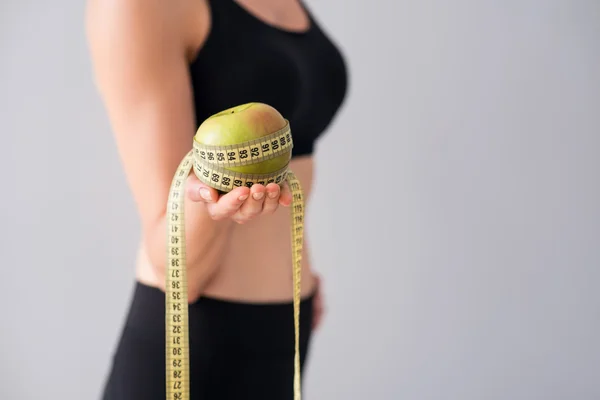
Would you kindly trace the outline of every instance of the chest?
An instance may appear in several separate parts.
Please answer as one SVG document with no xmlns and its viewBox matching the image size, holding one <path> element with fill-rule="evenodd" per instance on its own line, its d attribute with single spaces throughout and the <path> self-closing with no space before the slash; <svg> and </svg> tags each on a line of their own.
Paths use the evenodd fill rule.
<svg viewBox="0 0 600 400">
<path fill-rule="evenodd" d="M 267 30 L 253 30 L 235 35 L 220 31 L 213 32 L 190 71 L 194 87 L 196 110 L 199 120 L 234 105 L 252 101 L 264 102 L 273 106 L 294 123 L 297 129 L 308 123 L 313 130 L 325 125 L 340 105 L 346 93 L 347 77 L 346 65 L 340 51 L 316 25 L 307 34 L 290 34 L 274 32 Z"/>
</svg>

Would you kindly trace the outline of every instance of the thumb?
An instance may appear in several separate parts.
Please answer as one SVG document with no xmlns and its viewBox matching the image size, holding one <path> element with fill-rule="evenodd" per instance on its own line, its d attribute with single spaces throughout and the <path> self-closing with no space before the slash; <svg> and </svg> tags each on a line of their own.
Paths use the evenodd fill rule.
<svg viewBox="0 0 600 400">
<path fill-rule="evenodd" d="M 200 181 L 194 174 L 191 174 L 188 180 L 187 185 L 187 193 L 189 199 L 195 202 L 204 202 L 209 203 L 216 202 L 218 198 L 218 192 L 214 189 Z"/>
</svg>

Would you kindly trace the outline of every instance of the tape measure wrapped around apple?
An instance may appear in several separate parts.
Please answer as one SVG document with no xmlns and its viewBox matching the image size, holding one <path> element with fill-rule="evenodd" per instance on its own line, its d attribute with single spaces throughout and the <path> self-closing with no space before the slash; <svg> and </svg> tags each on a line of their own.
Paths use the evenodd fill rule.
<svg viewBox="0 0 600 400">
<path fill-rule="evenodd" d="M 189 336 L 184 213 L 185 181 L 191 170 L 203 182 L 224 194 L 238 186 L 266 185 L 272 182 L 280 184 L 287 181 L 292 192 L 291 227 L 293 282 L 293 301 L 295 333 L 294 382 L 294 400 L 301 400 L 300 380 L 299 323 L 300 301 L 301 260 L 304 225 L 304 199 L 300 183 L 289 167 L 293 145 L 289 122 L 275 108 L 263 103 L 248 103 L 227 109 L 211 116 L 202 123 L 194 136 L 192 149 L 181 161 L 172 181 L 168 202 L 166 298 L 166 360 L 167 400 L 189 400 Z"/>
</svg>

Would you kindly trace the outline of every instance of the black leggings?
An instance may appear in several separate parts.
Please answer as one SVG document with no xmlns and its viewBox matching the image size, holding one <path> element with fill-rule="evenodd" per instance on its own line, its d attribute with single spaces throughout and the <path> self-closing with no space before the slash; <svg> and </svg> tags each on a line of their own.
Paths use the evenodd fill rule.
<svg viewBox="0 0 600 400">
<path fill-rule="evenodd" d="M 293 399 L 294 345 L 293 302 L 260 304 L 239 303 L 203 297 L 189 306 L 190 348 L 190 396 L 192 400 L 282 400 Z M 165 367 L 165 299 L 163 291 L 137 282 L 133 299 L 120 340 L 112 361 L 112 365 L 103 394 L 103 400 L 166 400 Z M 304 368 L 311 334 L 312 305 L 313 295 L 302 300 L 300 316 L 300 337 L 301 363 Z"/>
</svg>

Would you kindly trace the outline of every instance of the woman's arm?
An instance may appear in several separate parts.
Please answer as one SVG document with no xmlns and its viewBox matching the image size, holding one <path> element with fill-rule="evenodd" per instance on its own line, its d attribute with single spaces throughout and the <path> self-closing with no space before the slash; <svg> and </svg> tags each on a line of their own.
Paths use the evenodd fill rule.
<svg viewBox="0 0 600 400">
<path fill-rule="evenodd" d="M 166 262 L 166 208 L 169 189 L 178 164 L 191 148 L 195 130 L 191 87 L 186 56 L 186 43 L 177 2 L 150 0 L 92 0 L 88 5 L 86 26 L 96 85 L 105 104 L 125 173 L 140 216 L 144 243 L 150 260 L 160 277 L 164 277 Z M 213 219 L 207 211 L 207 204 L 196 197 L 188 196 L 185 209 L 188 265 L 190 269 L 207 269 L 216 264 L 226 243 L 227 232 L 232 223 L 231 219 Z M 238 198 L 249 193 L 249 188 L 238 188 L 219 200 L 221 209 L 234 211 L 244 203 Z M 192 174 L 188 182 L 189 190 L 198 190 L 199 181 Z M 190 299 L 198 295 L 190 284 Z"/>
</svg>

